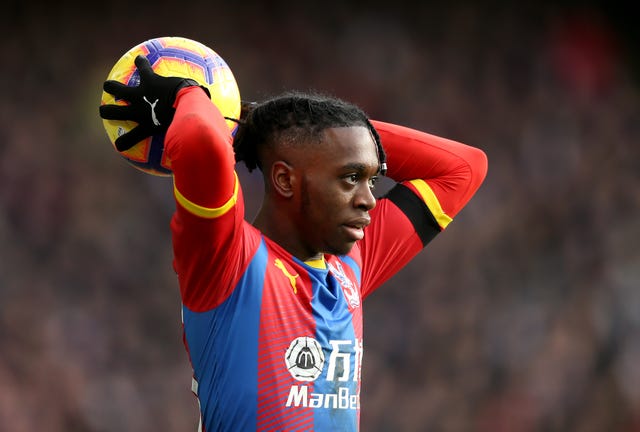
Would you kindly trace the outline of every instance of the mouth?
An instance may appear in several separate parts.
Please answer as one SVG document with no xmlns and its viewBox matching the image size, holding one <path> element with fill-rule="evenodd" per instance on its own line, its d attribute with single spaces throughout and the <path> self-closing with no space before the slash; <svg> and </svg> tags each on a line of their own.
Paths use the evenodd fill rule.
<svg viewBox="0 0 640 432">
<path fill-rule="evenodd" d="M 364 233 L 363 228 L 355 226 L 349 225 L 343 225 L 344 230 L 346 231 L 347 235 L 350 239 L 354 241 L 358 241 L 362 239 L 364 237 Z"/>
<path fill-rule="evenodd" d="M 367 218 L 360 219 L 354 220 L 344 224 L 343 225 L 344 230 L 347 232 L 348 237 L 355 241 L 361 240 L 364 236 L 364 229 L 371 221 Z"/>
</svg>

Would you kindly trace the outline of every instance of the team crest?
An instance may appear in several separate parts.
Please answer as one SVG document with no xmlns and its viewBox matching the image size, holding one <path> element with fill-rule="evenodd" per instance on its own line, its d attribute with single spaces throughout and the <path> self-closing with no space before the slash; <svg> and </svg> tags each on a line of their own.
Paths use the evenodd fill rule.
<svg viewBox="0 0 640 432">
<path fill-rule="evenodd" d="M 335 266 L 328 262 L 327 263 L 329 269 L 333 275 L 338 281 L 342 287 L 347 301 L 352 308 L 356 308 L 360 306 L 360 297 L 357 289 L 353 282 L 349 279 L 345 273 L 343 268 L 340 262 L 338 261 Z"/>
</svg>

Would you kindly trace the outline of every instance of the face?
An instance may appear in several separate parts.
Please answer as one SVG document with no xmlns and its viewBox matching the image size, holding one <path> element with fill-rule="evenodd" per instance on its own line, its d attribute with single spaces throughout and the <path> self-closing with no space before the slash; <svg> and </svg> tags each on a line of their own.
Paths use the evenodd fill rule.
<svg viewBox="0 0 640 432">
<path fill-rule="evenodd" d="M 379 172 L 379 163 L 375 141 L 368 128 L 359 126 L 335 128 L 325 130 L 323 144 L 306 149 L 306 163 L 301 167 L 299 191 L 299 210 L 296 224 L 305 249 L 311 254 L 329 253 L 339 255 L 348 253 L 356 242 L 364 237 L 363 228 L 369 224 L 369 211 L 375 207 L 376 201 L 373 194 L 373 188 Z"/>
</svg>

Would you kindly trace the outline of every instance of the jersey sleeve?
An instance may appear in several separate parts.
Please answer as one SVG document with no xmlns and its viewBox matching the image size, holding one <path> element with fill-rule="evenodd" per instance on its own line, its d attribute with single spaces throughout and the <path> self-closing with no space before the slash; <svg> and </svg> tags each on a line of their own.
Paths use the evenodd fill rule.
<svg viewBox="0 0 640 432">
<path fill-rule="evenodd" d="M 487 173 L 487 157 L 481 149 L 405 127 L 377 121 L 373 121 L 387 155 L 388 176 L 398 183 L 377 203 L 371 214 L 372 222 L 359 246 L 362 259 L 362 280 L 363 298 L 393 275 L 420 251 L 440 232 L 443 231 L 479 188 Z"/>
<path fill-rule="evenodd" d="M 174 267 L 178 275 L 183 304 L 195 311 L 207 310 L 220 304 L 230 293 L 243 261 L 243 257 L 251 248 L 243 234 L 244 212 L 242 192 L 237 175 L 234 169 L 235 163 L 232 146 L 232 136 L 223 116 L 202 90 L 197 87 L 189 87 L 178 92 L 175 104 L 176 112 L 165 137 L 166 153 L 170 161 L 173 174 L 176 209 L 171 223 L 174 252 Z"/>
</svg>

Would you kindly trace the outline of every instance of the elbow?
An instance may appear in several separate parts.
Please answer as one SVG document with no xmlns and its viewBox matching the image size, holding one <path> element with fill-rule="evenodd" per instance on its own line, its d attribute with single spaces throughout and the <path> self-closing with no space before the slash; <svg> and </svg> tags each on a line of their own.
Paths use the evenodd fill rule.
<svg viewBox="0 0 640 432">
<path fill-rule="evenodd" d="M 485 152 L 478 148 L 472 147 L 472 149 L 469 153 L 467 160 L 469 168 L 470 180 L 470 189 L 475 192 L 480 186 L 486 177 L 488 170 L 488 158 Z"/>
<path fill-rule="evenodd" d="M 458 213 L 469 201 L 473 197 L 480 187 L 485 179 L 488 171 L 488 158 L 484 151 L 470 146 L 464 157 L 465 163 L 459 167 L 458 175 L 454 176 L 456 178 L 450 186 L 451 190 L 456 190 L 460 193 L 452 193 L 452 199 L 449 201 L 450 205 L 450 216 L 452 217 Z"/>
</svg>

